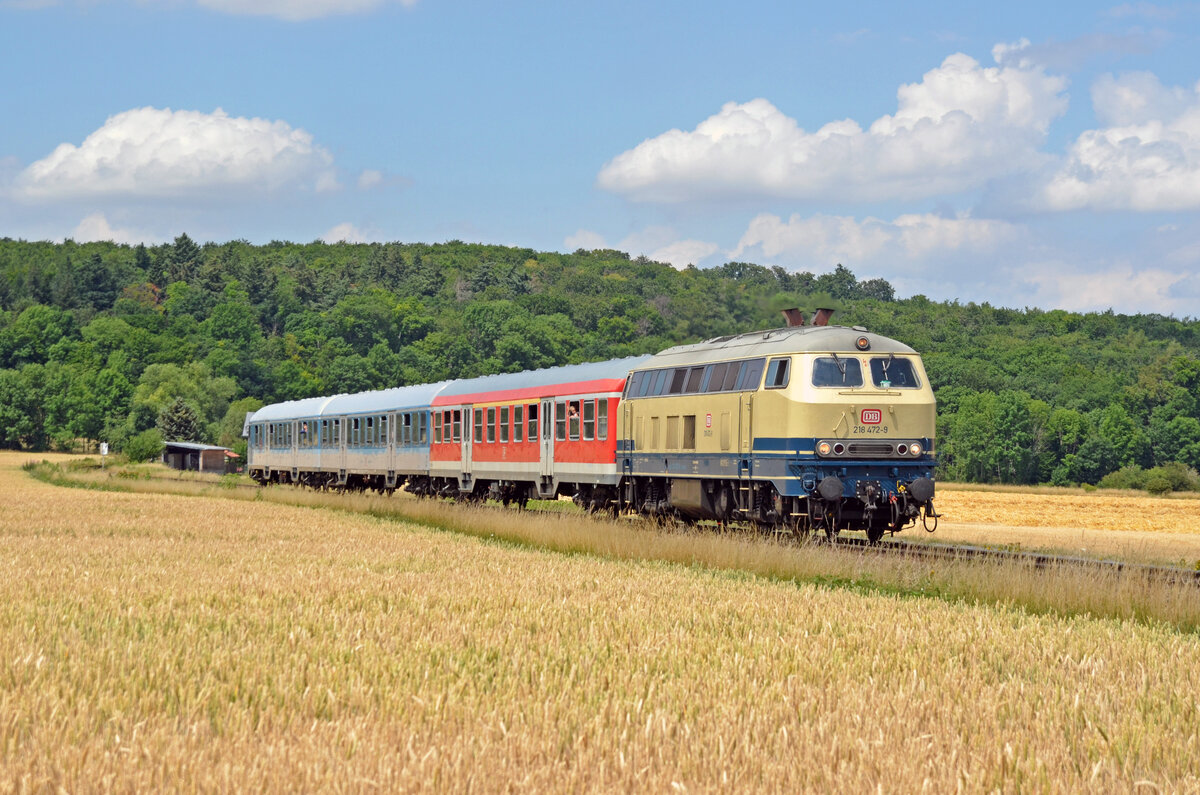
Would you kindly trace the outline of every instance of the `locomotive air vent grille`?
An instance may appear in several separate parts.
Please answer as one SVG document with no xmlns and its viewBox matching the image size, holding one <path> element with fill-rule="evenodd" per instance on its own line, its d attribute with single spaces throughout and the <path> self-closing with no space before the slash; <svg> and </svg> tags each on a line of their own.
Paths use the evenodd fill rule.
<svg viewBox="0 0 1200 795">
<path fill-rule="evenodd" d="M 879 442 L 866 441 L 862 442 L 850 442 L 847 446 L 847 454 L 853 456 L 882 457 L 893 457 L 895 454 L 895 448 L 893 444 L 886 442 Z"/>
</svg>

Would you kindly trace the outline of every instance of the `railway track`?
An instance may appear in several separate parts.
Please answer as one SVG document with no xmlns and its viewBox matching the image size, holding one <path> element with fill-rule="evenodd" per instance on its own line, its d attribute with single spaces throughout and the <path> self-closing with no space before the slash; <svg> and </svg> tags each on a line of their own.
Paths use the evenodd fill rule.
<svg viewBox="0 0 1200 795">
<path fill-rule="evenodd" d="M 825 544 L 831 547 L 864 554 L 901 555 L 915 559 L 960 561 L 983 560 L 1021 563 L 1035 569 L 1079 568 L 1130 575 L 1141 575 L 1149 579 L 1168 582 L 1189 583 L 1200 587 L 1200 570 L 1129 562 L 1118 560 L 1056 555 L 1047 553 L 1000 549 L 976 545 L 948 545 L 894 541 L 886 541 L 874 544 L 860 538 L 837 538 L 832 541 L 814 537 L 813 543 Z"/>
</svg>

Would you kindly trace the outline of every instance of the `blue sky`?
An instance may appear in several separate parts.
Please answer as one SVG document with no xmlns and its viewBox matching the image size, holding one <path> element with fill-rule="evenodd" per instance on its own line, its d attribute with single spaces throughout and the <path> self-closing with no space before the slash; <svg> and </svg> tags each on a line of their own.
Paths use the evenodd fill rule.
<svg viewBox="0 0 1200 795">
<path fill-rule="evenodd" d="M 1200 314 L 1200 4 L 956 3 L 615 2 L 566 4 L 448 0 L 0 0 L 0 235 L 24 238 L 161 242 L 184 232 L 199 240 L 479 241 L 553 250 L 613 247 L 683 266 L 710 266 L 734 259 L 822 273 L 840 261 L 862 278 L 883 276 L 902 294 L 1019 306 Z"/>
</svg>

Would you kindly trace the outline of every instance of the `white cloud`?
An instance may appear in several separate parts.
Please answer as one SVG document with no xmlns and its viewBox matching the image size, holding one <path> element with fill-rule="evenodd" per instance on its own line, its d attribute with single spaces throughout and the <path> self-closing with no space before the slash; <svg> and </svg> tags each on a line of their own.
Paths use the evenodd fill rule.
<svg viewBox="0 0 1200 795">
<path fill-rule="evenodd" d="M 645 256 L 652 261 L 668 263 L 679 269 L 696 264 L 718 252 L 720 247 L 715 243 L 693 239 L 679 239 L 675 230 L 665 226 L 650 226 L 629 235 L 611 248 L 628 253 L 633 256 Z M 569 251 L 605 249 L 610 247 L 603 236 L 593 231 L 581 229 L 564 239 L 564 248 Z"/>
<path fill-rule="evenodd" d="M 1164 88 L 1154 75 L 1139 73 L 1118 78 L 1106 77 L 1098 80 L 1092 92 L 1098 114 L 1113 126 L 1083 132 L 1070 147 L 1063 163 L 1048 179 L 1034 204 L 1049 210 L 1097 209 L 1102 210 L 1173 211 L 1200 208 L 1200 84 L 1192 89 Z"/>
<path fill-rule="evenodd" d="M 337 186 L 330 153 L 314 143 L 311 134 L 280 121 L 230 116 L 220 109 L 212 113 L 144 107 L 113 115 L 78 146 L 63 142 L 50 155 L 30 165 L 15 178 L 13 188 L 18 199 L 52 200 L 107 196 L 114 197 L 157 198 L 220 194 L 224 198 L 239 194 L 256 194 L 284 189 L 328 190 Z"/>
<path fill-rule="evenodd" d="M 1020 269 L 1020 278 L 1036 286 L 1034 305 L 1080 311 L 1111 309 L 1129 313 L 1155 312 L 1183 317 L 1195 317 L 1200 303 L 1200 277 L 1194 273 L 1172 271 L 1157 267 L 1142 267 L 1126 262 L 1108 264 L 1101 270 L 1086 269 L 1059 261 L 1031 263 Z"/>
<path fill-rule="evenodd" d="M 1046 75 L 1039 66 L 1008 66 L 984 68 L 967 55 L 954 54 L 924 76 L 921 82 L 899 87 L 897 113 L 879 118 L 865 131 L 854 120 L 833 121 L 810 134 L 766 99 L 728 104 L 689 133 L 675 129 L 648 140 L 608 162 L 598 174 L 598 186 L 642 201 L 682 201 L 698 197 L 747 196 L 865 200 L 928 196 L 977 188 L 990 178 L 1032 167 L 1050 122 L 1066 110 L 1065 79 Z"/>
<path fill-rule="evenodd" d="M 240 15 L 271 16 L 288 21 L 301 21 L 330 16 L 363 13 L 372 11 L 386 4 L 389 0 L 197 0 L 199 5 L 221 12 Z M 404 7 L 416 6 L 417 0 L 397 0 Z"/>
<path fill-rule="evenodd" d="M 368 190 L 379 185 L 383 182 L 383 175 L 379 170 L 365 169 L 358 177 L 357 183 L 359 190 Z"/>
<path fill-rule="evenodd" d="M 565 238 L 564 243 L 565 250 L 570 251 L 575 251 L 581 249 L 590 251 L 591 250 L 602 249 L 606 247 L 606 243 L 604 237 L 598 233 L 584 229 L 579 229 L 577 232 Z"/>
<path fill-rule="evenodd" d="M 678 269 L 682 269 L 690 265 L 694 265 L 719 251 L 719 246 L 715 243 L 691 239 L 677 241 L 657 249 L 647 255 L 649 259 L 659 262 L 666 262 Z"/>
<path fill-rule="evenodd" d="M 1017 228 L 1007 222 L 966 217 L 946 218 L 931 214 L 904 214 L 889 222 L 869 217 L 861 221 L 847 216 L 816 215 L 807 218 L 794 214 L 787 222 L 774 214 L 761 214 L 752 220 L 730 257 L 736 259 L 743 257 L 747 251 L 761 252 L 766 258 L 781 259 L 791 264 L 820 265 L 836 262 L 855 264 L 879 260 L 890 261 L 900 258 L 915 261 L 957 252 L 989 253 L 1016 236 Z"/>
<path fill-rule="evenodd" d="M 75 228 L 70 237 L 78 242 L 109 241 L 120 244 L 152 243 L 158 240 L 156 236 L 124 228 L 113 228 L 103 213 L 97 212 L 84 217 Z"/>
<path fill-rule="evenodd" d="M 373 236 L 349 222 L 344 222 L 334 226 L 320 237 L 325 242 L 331 244 L 342 242 L 354 244 L 372 242 Z"/>
</svg>

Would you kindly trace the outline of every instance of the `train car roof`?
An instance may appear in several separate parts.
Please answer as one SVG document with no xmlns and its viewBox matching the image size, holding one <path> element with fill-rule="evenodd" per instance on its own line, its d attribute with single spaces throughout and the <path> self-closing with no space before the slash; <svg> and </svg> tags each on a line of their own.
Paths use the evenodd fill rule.
<svg viewBox="0 0 1200 795">
<path fill-rule="evenodd" d="M 447 405 L 468 402 L 497 402 L 507 400 L 533 399 L 551 396 L 597 392 L 620 391 L 629 372 L 652 357 L 646 355 L 620 359 L 550 368 L 516 373 L 492 375 L 450 382 L 434 400 L 433 405 Z"/>
<path fill-rule="evenodd" d="M 854 354 L 864 353 L 855 347 L 859 337 L 866 337 L 870 344 L 869 353 L 916 354 L 914 349 L 893 339 L 869 332 L 859 327 L 827 326 L 804 326 L 783 328 L 715 338 L 699 343 L 672 347 L 650 358 L 640 369 L 648 369 L 714 361 L 806 353 L 832 352 Z"/>
<path fill-rule="evenodd" d="M 249 422 L 275 421 L 355 414 L 379 413 L 395 410 L 428 407 L 434 397 L 448 382 L 408 386 L 351 394 L 345 394 L 283 402 L 266 406 L 256 412 L 250 417 Z"/>
</svg>

